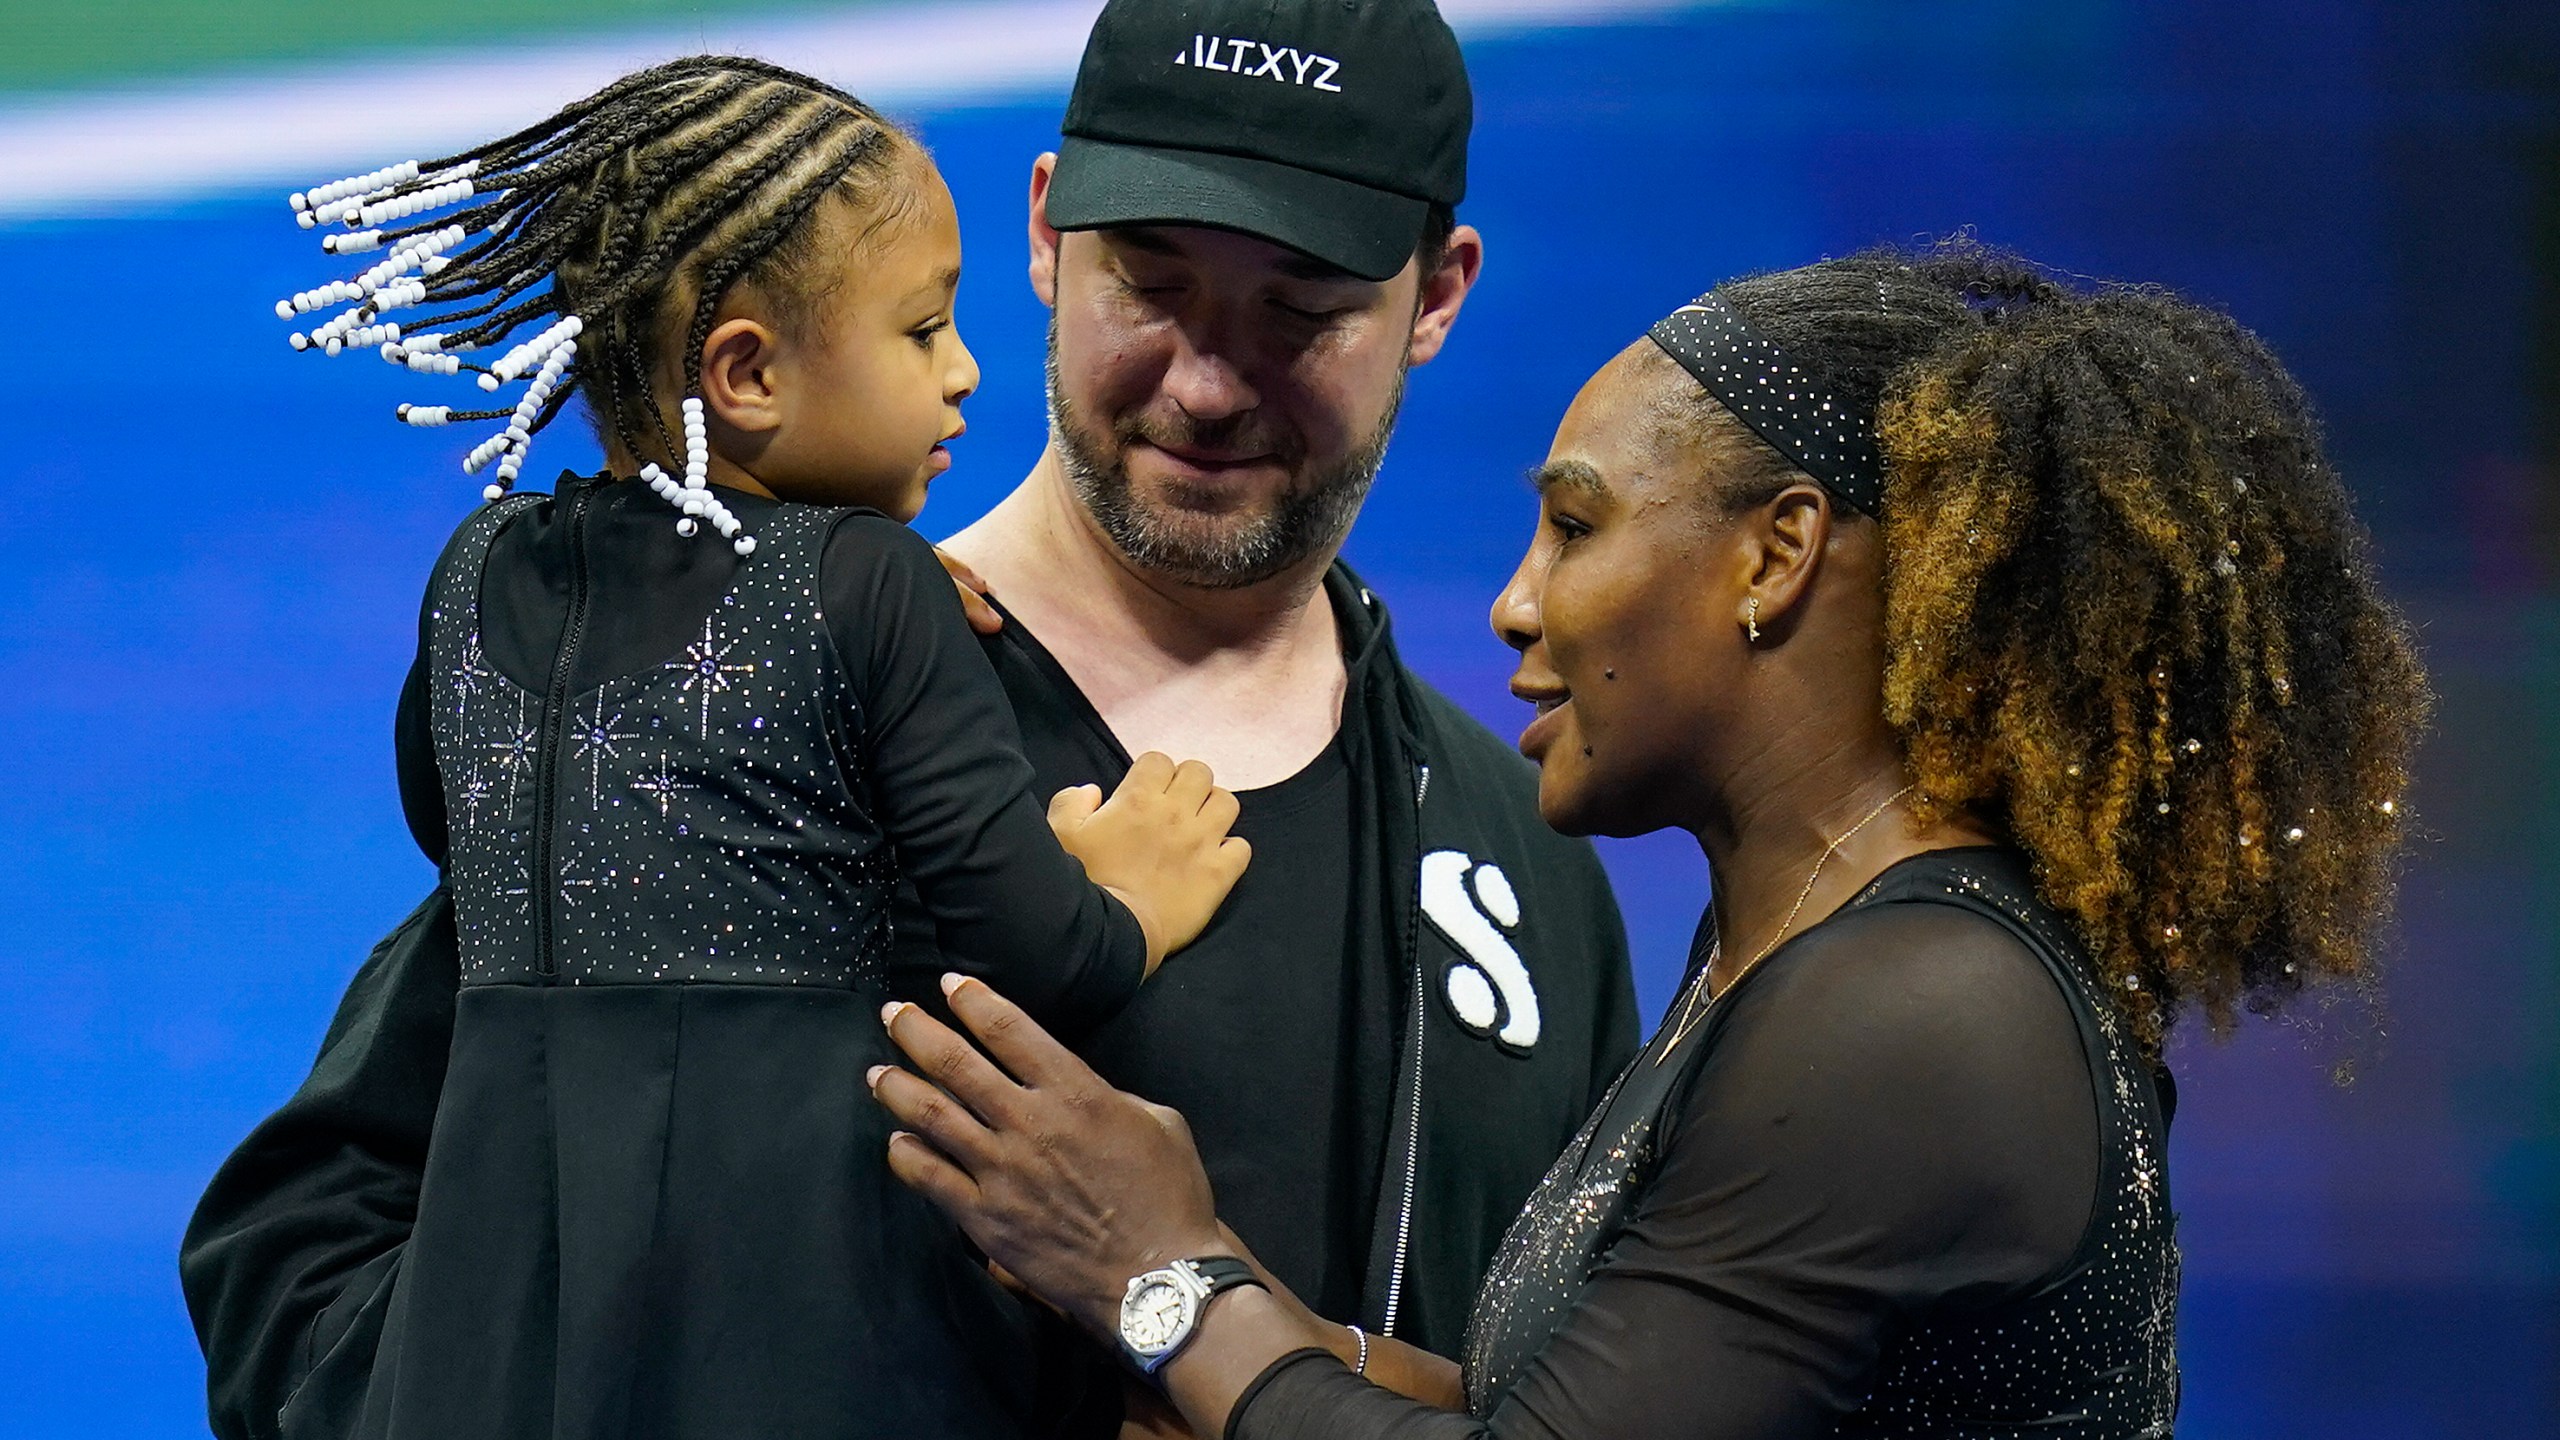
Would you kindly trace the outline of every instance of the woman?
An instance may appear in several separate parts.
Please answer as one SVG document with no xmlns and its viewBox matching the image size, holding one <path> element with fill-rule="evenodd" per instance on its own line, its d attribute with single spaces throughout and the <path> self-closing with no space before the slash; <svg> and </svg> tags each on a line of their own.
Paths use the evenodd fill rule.
<svg viewBox="0 0 2560 1440">
<path fill-rule="evenodd" d="M 1512 689 L 1539 708 L 1521 749 L 1541 766 L 1541 813 L 1565 832 L 1628 834 L 1677 825 L 1699 838 L 1716 880 L 1708 946 L 1661 1028 L 1533 1197 L 1492 1263 L 1460 1366 L 1317 1318 L 1275 1285 L 1242 1278 L 1178 1116 L 1110 1090 L 981 983 L 954 982 L 952 1006 L 1003 1070 L 913 1007 L 893 1008 L 892 1034 L 925 1075 L 874 1071 L 875 1093 L 906 1123 L 891 1162 L 1028 1288 L 1149 1366 L 1196 1434 L 1244 1437 L 2162 1436 L 2174 1416 L 2176 1256 L 2166 1184 L 2162 1036 L 2183 1007 L 2215 1021 L 2369 972 L 2425 686 L 2298 392 L 2268 351 L 2232 321 L 2150 289 L 2073 293 L 2007 256 L 1960 245 L 1918 255 L 1875 253 L 1731 283 L 1672 315 L 1584 387 L 1539 474 L 1540 532 L 1492 617 L 1522 658 Z"/>
</svg>

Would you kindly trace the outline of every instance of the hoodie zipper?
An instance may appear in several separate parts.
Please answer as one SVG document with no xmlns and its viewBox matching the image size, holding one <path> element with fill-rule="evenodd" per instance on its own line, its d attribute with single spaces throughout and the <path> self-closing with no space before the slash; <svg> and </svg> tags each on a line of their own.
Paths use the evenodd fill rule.
<svg viewBox="0 0 2560 1440">
<path fill-rule="evenodd" d="M 537 765 L 537 819 L 532 874 L 539 887 L 535 905 L 537 974 L 547 980 L 556 976 L 555 910 L 558 900 L 554 836 L 557 820 L 557 775 L 575 662 L 588 620 L 589 590 L 583 531 L 588 505 L 597 487 L 581 484 L 571 501 L 567 525 L 570 554 L 570 602 L 545 701 Z"/>
<path fill-rule="evenodd" d="M 1425 1024 L 1424 985 L 1418 943 L 1420 918 L 1419 868 L 1405 936 L 1412 1003 L 1408 1030 L 1412 1080 L 1409 1089 L 1402 1182 L 1388 1292 L 1382 1316 L 1381 1335 L 1395 1335 L 1408 1261 L 1417 1187 L 1423 1075 L 1422 1056 Z M 1416 790 L 1417 828 L 1421 805 L 1428 792 L 1430 767 L 1418 764 Z"/>
</svg>

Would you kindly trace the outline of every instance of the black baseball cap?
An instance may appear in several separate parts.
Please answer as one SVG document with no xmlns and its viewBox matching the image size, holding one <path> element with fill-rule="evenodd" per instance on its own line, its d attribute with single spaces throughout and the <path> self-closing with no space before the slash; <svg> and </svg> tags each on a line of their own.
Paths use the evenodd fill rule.
<svg viewBox="0 0 2560 1440">
<path fill-rule="evenodd" d="M 1454 207 L 1463 196 L 1473 102 L 1457 41 L 1431 0 L 1109 0 L 1091 32 L 1062 128 L 1063 138 L 1047 201 L 1048 221 L 1061 230 L 1154 224 L 1207 225 L 1267 238 L 1373 281 L 1394 276 L 1414 252 L 1433 204 Z"/>
</svg>

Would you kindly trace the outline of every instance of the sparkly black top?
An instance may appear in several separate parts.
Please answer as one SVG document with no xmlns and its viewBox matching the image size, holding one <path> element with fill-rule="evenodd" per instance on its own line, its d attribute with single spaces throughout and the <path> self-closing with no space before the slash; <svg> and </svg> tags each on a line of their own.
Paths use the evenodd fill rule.
<svg viewBox="0 0 2560 1440">
<path fill-rule="evenodd" d="M 911 877 L 943 939 L 945 963 L 987 976 L 1061 1025 L 1088 1025 L 1125 1005 L 1143 975 L 1143 938 L 1125 907 L 1093 886 L 1051 834 L 1003 692 L 928 544 L 884 515 L 728 498 L 759 543 L 743 560 L 717 539 L 680 539 L 667 506 L 639 485 L 564 477 L 559 494 L 502 500 L 463 525 L 436 570 L 400 724 L 404 803 L 454 902 L 450 1040 L 409 1083 L 437 1098 L 405 1238 L 363 1260 L 296 1342 L 307 1372 L 281 1407 L 278 1432 L 356 1440 L 790 1436 L 802 1440 L 1016 1440 L 1034 1421 L 1031 1376 L 999 1373 L 983 1357 L 1018 1354 L 1022 1319 L 946 1221 L 887 1171 L 888 1116 L 869 1096 L 864 1072 L 897 1058 L 880 1025 L 892 882 Z"/>
<path fill-rule="evenodd" d="M 889 949 L 889 884 L 913 878 L 950 962 L 1000 982 L 1051 1024 L 1077 1028 L 1114 1013 L 1137 989 L 1145 942 L 1127 909 L 1092 886 L 1051 837 L 1008 704 L 926 541 L 881 514 L 728 497 L 759 538 L 755 557 L 740 561 L 723 541 L 677 537 L 669 509 L 638 485 L 564 476 L 560 497 L 517 496 L 477 514 L 451 542 L 428 595 L 419 668 L 402 708 L 402 780 L 413 828 L 456 899 L 463 983 L 878 985 Z"/>
<path fill-rule="evenodd" d="M 1264 1374 L 1230 1418 L 1235 1440 L 1455 1440 L 1464 1437 L 1642 1440 L 1646 1437 L 2166 1437 L 2176 1408 L 2175 1316 L 2178 1264 L 2164 1171 L 2166 1121 L 2161 1085 L 2061 919 L 2037 899 L 2023 858 L 2002 849 L 1936 851 L 1895 865 L 1843 910 L 1784 945 L 1684 1028 L 1681 1002 L 1539 1186 L 1498 1252 L 1472 1319 L 1463 1363 L 1471 1414 L 1437 1412 L 1364 1384 L 1320 1351 L 1287 1356 Z"/>
</svg>

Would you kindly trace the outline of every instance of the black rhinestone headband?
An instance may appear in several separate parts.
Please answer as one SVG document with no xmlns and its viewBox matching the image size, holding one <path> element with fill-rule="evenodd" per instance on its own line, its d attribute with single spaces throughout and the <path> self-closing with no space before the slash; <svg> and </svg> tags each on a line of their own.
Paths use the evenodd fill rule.
<svg viewBox="0 0 2560 1440">
<path fill-rule="evenodd" d="M 1742 422 L 1846 504 L 1871 516 L 1878 514 L 1883 492 L 1884 465 L 1873 436 L 1873 415 L 1853 413 L 1711 291 L 1655 324 L 1648 335 Z"/>
</svg>

